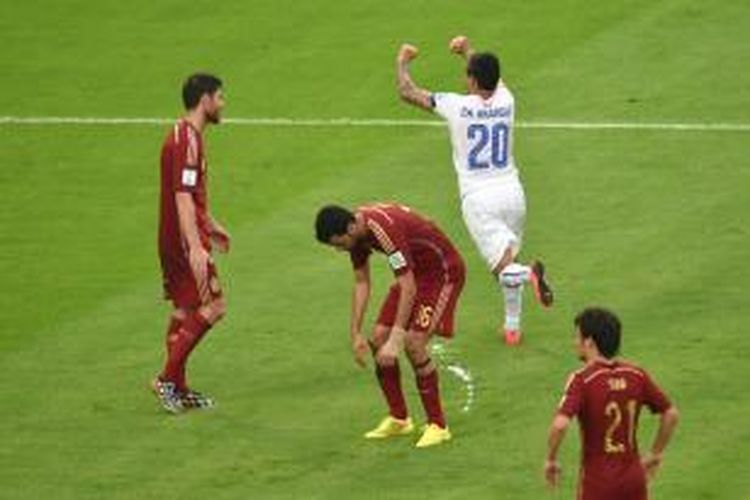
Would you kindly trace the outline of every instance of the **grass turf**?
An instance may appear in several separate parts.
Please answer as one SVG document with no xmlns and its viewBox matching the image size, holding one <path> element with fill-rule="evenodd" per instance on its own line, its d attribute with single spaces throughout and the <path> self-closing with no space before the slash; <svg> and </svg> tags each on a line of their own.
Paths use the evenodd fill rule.
<svg viewBox="0 0 750 500">
<path fill-rule="evenodd" d="M 501 304 L 459 217 L 446 131 L 438 128 L 287 128 L 226 126 L 208 132 L 212 211 L 232 231 L 235 249 L 218 263 L 229 301 L 229 315 L 193 356 L 190 372 L 195 385 L 218 398 L 218 410 L 174 419 L 159 412 L 145 385 L 159 367 L 165 314 L 155 250 L 158 152 L 165 126 L 0 126 L 0 187 L 2 194 L 0 268 L 4 277 L 0 356 L 5 375 L 0 382 L 0 498 L 344 498 L 553 498 L 540 481 L 547 425 L 567 373 L 577 366 L 571 350 L 571 317 L 584 305 L 595 302 L 615 307 L 625 323 L 624 353 L 648 367 L 683 411 L 683 420 L 653 491 L 655 498 L 750 498 L 745 457 L 750 449 L 747 427 L 747 308 L 742 286 L 747 279 L 749 152 L 747 133 L 517 130 L 516 152 L 530 204 L 524 255 L 545 257 L 558 292 L 557 308 L 543 313 L 526 300 L 526 343 L 520 350 L 505 349 L 493 336 Z M 501 56 L 522 120 L 748 122 L 750 95 L 742 48 L 748 41 L 747 5 L 670 0 L 658 2 L 511 2 L 499 8 L 491 3 L 419 2 L 310 2 L 192 3 L 34 2 L 2 8 L 2 109 L 10 115 L 169 116 L 178 114 L 178 84 L 195 67 L 217 71 L 226 81 L 230 116 L 425 118 L 396 102 L 392 59 L 401 40 L 417 43 L 424 51 L 414 65 L 415 78 L 433 89 L 461 90 L 461 67 L 444 49 L 450 35 L 463 32 Z M 317 206 L 332 201 L 349 204 L 397 198 L 432 216 L 456 241 L 469 263 L 469 279 L 459 308 L 459 332 L 453 348 L 477 376 L 477 402 L 469 414 L 460 413 L 460 388 L 443 373 L 447 411 L 456 439 L 441 449 L 416 452 L 408 440 L 373 444 L 359 438 L 384 412 L 372 375 L 352 366 L 347 341 L 350 276 L 346 260 L 313 242 L 311 224 Z M 578 446 L 574 431 L 562 450 L 565 477 L 559 497 L 573 497 Z M 374 310 L 389 278 L 384 265 L 376 265 Z M 413 414 L 422 415 L 408 371 L 404 381 Z M 641 446 L 648 445 L 653 427 L 647 418 L 641 429 Z"/>
</svg>

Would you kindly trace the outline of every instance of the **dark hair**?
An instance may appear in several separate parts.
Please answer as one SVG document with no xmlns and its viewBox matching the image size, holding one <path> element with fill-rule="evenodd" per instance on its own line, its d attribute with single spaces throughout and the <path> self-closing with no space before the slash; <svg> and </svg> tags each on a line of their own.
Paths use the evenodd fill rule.
<svg viewBox="0 0 750 500">
<path fill-rule="evenodd" d="M 222 81 L 217 77 L 213 75 L 205 73 L 195 73 L 187 78 L 183 84 L 182 91 L 182 98 L 185 109 L 189 110 L 195 108 L 198 104 L 202 96 L 206 94 L 213 95 L 222 85 Z"/>
<path fill-rule="evenodd" d="M 621 323 L 617 316 L 612 312 L 604 308 L 598 307 L 590 307 L 585 309 L 575 317 L 574 324 L 579 330 L 583 338 L 592 338 L 599 351 L 605 358 L 609 359 L 615 356 L 619 350 L 621 338 Z"/>
<path fill-rule="evenodd" d="M 467 75 L 475 78 L 480 89 L 485 90 L 494 91 L 497 86 L 498 81 L 500 77 L 500 64 L 498 59 L 493 53 L 476 53 L 469 58 L 467 66 Z"/>
<path fill-rule="evenodd" d="M 317 240 L 322 243 L 329 244 L 331 237 L 342 235 L 347 233 L 348 225 L 355 220 L 354 214 L 348 210 L 342 207 L 334 205 L 327 205 L 320 209 L 317 215 L 315 225 Z"/>
</svg>

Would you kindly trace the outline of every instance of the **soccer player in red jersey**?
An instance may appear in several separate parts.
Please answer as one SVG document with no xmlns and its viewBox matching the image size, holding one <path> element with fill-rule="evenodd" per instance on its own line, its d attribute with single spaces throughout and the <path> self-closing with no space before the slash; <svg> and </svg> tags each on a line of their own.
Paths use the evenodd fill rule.
<svg viewBox="0 0 750 500">
<path fill-rule="evenodd" d="M 577 499 L 582 500 L 647 500 L 647 476 L 651 478 L 661 464 L 662 456 L 678 420 L 678 411 L 645 370 L 633 364 L 616 359 L 620 344 L 621 324 L 616 315 L 603 308 L 587 308 L 575 318 L 577 352 L 585 366 L 571 375 L 549 432 L 547 459 L 545 465 L 545 476 L 551 486 L 557 485 L 561 470 L 556 460 L 557 453 L 571 419 L 578 418 L 582 440 L 582 460 Z M 659 427 L 649 452 L 642 459 L 639 455 L 636 433 L 641 410 L 644 405 L 652 412 L 660 415 Z"/>
<path fill-rule="evenodd" d="M 364 368 L 369 345 L 375 360 L 375 372 L 389 409 L 389 415 L 373 430 L 364 435 L 370 440 L 411 434 L 415 428 L 409 416 L 401 386 L 398 357 L 401 351 L 405 351 L 415 373 L 417 385 L 428 423 L 416 446 L 421 448 L 440 444 L 451 439 L 451 434 L 446 424 L 439 393 L 438 373 L 428 351 L 428 344 L 433 333 L 449 338 L 453 335 L 454 311 L 465 280 L 465 264 L 453 244 L 435 224 L 403 205 L 389 204 L 374 204 L 361 207 L 353 212 L 338 206 L 324 206 L 316 217 L 316 236 L 318 241 L 349 253 L 354 275 L 350 329 L 352 350 L 356 362 Z M 385 299 L 370 339 L 366 340 L 361 331 L 371 287 L 369 265 L 369 257 L 373 251 L 385 254 L 396 279 Z"/>
<path fill-rule="evenodd" d="M 218 251 L 225 252 L 229 249 L 230 237 L 220 224 L 209 214 L 207 200 L 207 167 L 203 137 L 203 130 L 210 124 L 219 124 L 224 103 L 221 80 L 212 75 L 198 73 L 187 78 L 181 90 L 186 115 L 176 123 L 166 138 L 161 151 L 161 192 L 159 238 L 159 249 L 165 296 L 172 301 L 174 308 L 170 314 L 166 337 L 167 359 L 162 372 L 153 382 L 153 388 L 164 408 L 171 413 L 178 413 L 188 408 L 205 408 L 213 406 L 213 400 L 189 388 L 186 379 L 186 367 L 189 355 L 207 331 L 223 317 L 226 308 L 212 255 L 214 244 Z"/>
</svg>

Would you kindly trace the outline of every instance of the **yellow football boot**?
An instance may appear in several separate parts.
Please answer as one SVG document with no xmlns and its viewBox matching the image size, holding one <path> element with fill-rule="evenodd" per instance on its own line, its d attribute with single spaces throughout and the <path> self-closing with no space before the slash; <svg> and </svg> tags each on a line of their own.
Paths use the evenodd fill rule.
<svg viewBox="0 0 750 500">
<path fill-rule="evenodd" d="M 367 439 L 384 439 L 392 437 L 409 435 L 413 432 L 414 426 L 410 418 L 402 419 L 397 419 L 389 415 L 383 419 L 377 427 L 363 435 Z"/>
<path fill-rule="evenodd" d="M 423 448 L 441 444 L 450 440 L 452 436 L 448 428 L 442 428 L 433 423 L 426 426 L 422 435 L 415 446 L 418 448 Z"/>
</svg>

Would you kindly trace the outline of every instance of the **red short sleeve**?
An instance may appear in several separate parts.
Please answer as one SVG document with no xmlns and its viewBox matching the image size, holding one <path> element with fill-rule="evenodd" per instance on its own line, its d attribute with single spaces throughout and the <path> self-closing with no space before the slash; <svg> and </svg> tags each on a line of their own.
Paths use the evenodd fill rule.
<svg viewBox="0 0 750 500">
<path fill-rule="evenodd" d="M 197 190 L 200 183 L 200 174 L 199 139 L 197 133 L 188 125 L 184 123 L 180 123 L 175 128 L 175 136 L 173 145 L 172 166 L 172 187 L 175 192 L 180 191 L 193 192 Z"/>
<path fill-rule="evenodd" d="M 583 401 L 583 383 L 580 376 L 574 373 L 570 376 L 566 385 L 564 394 L 558 407 L 557 413 L 565 415 L 571 418 L 579 414 L 581 410 Z"/>
<path fill-rule="evenodd" d="M 655 382 L 651 378 L 648 374 L 644 372 L 644 397 L 643 404 L 649 408 L 652 413 L 663 413 L 672 406 L 671 402 L 665 394 Z"/>
<path fill-rule="evenodd" d="M 366 222 L 369 229 L 386 255 L 389 265 L 396 276 L 402 275 L 413 268 L 413 263 L 406 238 L 396 222 L 391 218 L 383 216 L 376 211 L 367 214 L 367 218 Z"/>
</svg>

